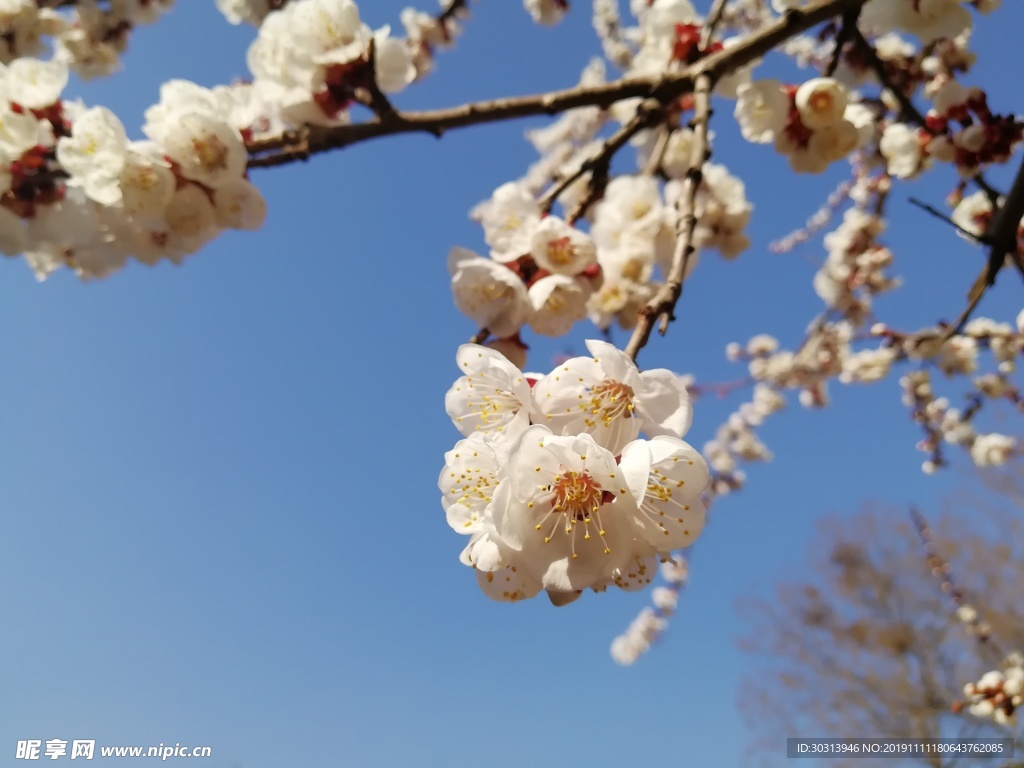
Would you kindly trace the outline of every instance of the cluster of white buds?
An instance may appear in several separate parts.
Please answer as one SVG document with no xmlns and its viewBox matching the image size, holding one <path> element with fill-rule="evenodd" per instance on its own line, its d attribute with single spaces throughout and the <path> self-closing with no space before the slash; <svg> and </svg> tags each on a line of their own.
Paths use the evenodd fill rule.
<svg viewBox="0 0 1024 768">
<path fill-rule="evenodd" d="M 522 184 L 513 182 L 499 187 L 488 202 L 477 209 L 476 214 L 483 225 L 486 241 L 490 247 L 490 259 L 461 248 L 453 249 L 449 258 L 449 267 L 456 304 L 460 310 L 480 326 L 499 338 L 515 337 L 523 325 L 528 325 L 538 334 L 561 337 L 587 315 L 587 302 L 601 283 L 601 270 L 597 263 L 597 249 L 591 236 L 556 216 L 544 216 L 535 198 Z"/>
<path fill-rule="evenodd" d="M 177 263 L 200 248 L 224 229 L 257 229 L 263 222 L 266 207 L 259 191 L 245 179 L 247 154 L 240 129 L 230 121 L 239 115 L 228 89 L 209 90 L 185 81 L 171 81 L 161 88 L 161 102 L 147 111 L 145 130 L 149 141 L 129 141 L 122 123 L 107 109 L 62 103 L 58 97 L 68 75 L 62 64 L 35 62 L 34 90 L 19 97 L 20 112 L 12 112 L 12 120 L 25 134 L 21 145 L 5 147 L 11 159 L 10 198 L 6 198 L 0 222 L 5 253 L 23 253 L 40 279 L 65 265 L 84 278 L 101 278 L 121 268 L 130 256 L 150 266 L 165 258 Z"/>
<path fill-rule="evenodd" d="M 337 125 L 349 122 L 349 106 L 365 100 L 364 92 L 398 92 L 415 79 L 417 72 L 410 49 L 403 41 L 391 37 L 389 27 L 372 30 L 361 21 L 358 6 L 351 0 L 296 0 L 268 16 L 260 27 L 257 38 L 249 48 L 247 59 L 257 87 L 267 90 L 281 106 L 286 119 L 294 124 Z"/>
<path fill-rule="evenodd" d="M 899 380 L 904 391 L 903 403 L 912 409 L 912 416 L 925 432 L 925 437 L 918 445 L 919 450 L 930 455 L 921 468 L 929 475 L 945 463 L 941 451 L 942 442 L 966 447 L 973 462 L 980 467 L 1003 465 L 1011 457 L 1021 452 L 1016 438 L 998 433 L 978 433 L 971 422 L 982 405 L 981 395 L 975 395 L 966 409 L 953 408 L 947 398 L 934 396 L 928 370 L 918 370 L 904 376 Z M 1014 391 L 1000 394 L 1020 400 Z M 991 386 L 989 380 L 982 378 L 979 386 Z"/>
<path fill-rule="evenodd" d="M 773 458 L 772 454 L 755 433 L 755 429 L 761 426 L 766 417 L 782 409 L 785 405 L 785 400 L 777 390 L 763 383 L 758 383 L 754 388 L 751 400 L 740 405 L 717 430 L 715 438 L 704 445 L 703 451 L 713 472 L 711 490 L 714 496 L 722 496 L 742 488 L 746 480 L 745 474 L 739 467 L 740 462 L 767 462 Z"/>
<path fill-rule="evenodd" d="M 864 26 L 882 32 L 900 31 L 915 35 L 925 44 L 944 38 L 956 38 L 972 28 L 972 18 L 967 6 L 972 4 L 979 11 L 986 13 L 996 9 L 1002 0 L 984 0 L 978 3 L 967 0 L 871 0 L 862 8 L 861 19 Z"/>
<path fill-rule="evenodd" d="M 446 410 L 465 437 L 446 456 L 439 483 L 448 522 L 454 530 L 471 538 L 460 559 L 475 569 L 480 587 L 492 600 L 519 601 L 546 590 L 553 604 L 563 605 L 577 599 L 584 589 L 603 591 L 610 586 L 632 591 L 649 585 L 660 561 L 670 558 L 672 550 L 691 545 L 704 527 L 705 509 L 701 496 L 710 481 L 707 466 L 697 451 L 680 439 L 688 430 L 692 416 L 689 396 L 681 378 L 663 368 L 639 372 L 630 357 L 606 342 L 590 340 L 586 345 L 593 356 L 570 358 L 545 376 L 524 373 L 496 351 L 472 343 L 460 347 L 456 360 L 463 375 L 446 394 Z"/>
<path fill-rule="evenodd" d="M 652 645 L 668 626 L 668 620 L 675 612 L 681 591 L 686 584 L 688 577 L 687 561 L 677 554 L 673 560 L 668 560 L 661 565 L 660 573 L 665 584 L 651 590 L 652 607 L 643 608 L 623 634 L 616 637 L 611 644 L 611 655 L 614 661 L 625 666 L 634 664 L 641 655 L 649 650 Z"/>
<path fill-rule="evenodd" d="M 110 74 L 120 69 L 120 58 L 126 49 L 130 32 L 137 25 L 154 23 L 173 6 L 174 0 L 118 0 L 102 7 L 96 0 L 65 4 L 73 7 L 58 11 L 53 3 L 40 3 L 35 0 L 5 0 L 0 6 L 0 63 L 7 64 L 19 58 L 44 56 L 47 52 L 46 38 L 52 38 L 53 59 L 64 64 L 81 77 L 86 79 Z"/>
<path fill-rule="evenodd" d="M 862 105 L 850 102 L 850 95 L 844 85 L 832 78 L 812 78 L 799 86 L 789 86 L 772 79 L 754 81 L 739 87 L 735 115 L 744 138 L 755 143 L 773 143 L 777 151 L 786 156 L 792 169 L 799 173 L 822 173 L 832 163 L 846 158 L 872 140 L 875 132 L 873 112 Z"/>
<path fill-rule="evenodd" d="M 617 0 L 596 0 L 593 4 L 593 26 L 601 42 L 604 55 L 610 62 L 624 69 L 628 68 L 635 53 L 630 41 L 639 30 L 636 28 L 624 29 Z"/>
<path fill-rule="evenodd" d="M 870 317 L 873 297 L 900 286 L 899 279 L 888 276 L 885 271 L 893 263 L 893 255 L 887 247 L 878 243 L 877 238 L 884 230 L 885 225 L 881 217 L 857 207 L 846 209 L 841 226 L 824 236 L 824 244 L 828 254 L 826 260 L 814 278 L 814 288 L 829 309 L 840 313 L 857 327 L 861 325 Z"/>
<path fill-rule="evenodd" d="M 748 370 L 754 380 L 768 383 L 779 389 L 798 389 L 800 402 L 806 407 L 822 407 L 828 404 L 827 381 L 842 374 L 851 353 L 850 343 L 853 333 L 852 325 L 847 321 L 830 322 L 820 319 L 813 324 L 800 348 L 795 351 L 777 349 L 777 341 L 764 335 L 756 337 L 748 344 L 746 355 L 749 359 Z M 761 339 L 770 339 L 772 343 L 762 342 Z M 743 356 L 732 356 L 739 360 Z"/>
<path fill-rule="evenodd" d="M 264 199 L 247 178 L 248 153 L 253 144 L 299 125 L 346 123 L 352 101 L 378 109 L 384 93 L 402 89 L 428 66 L 432 46 L 449 42 L 463 2 L 457 1 L 435 18 L 409 11 L 404 16 L 409 40 L 392 39 L 386 27 L 374 32 L 361 22 L 357 6 L 350 0 L 305 0 L 221 3 L 221 9 L 234 21 L 263 21 L 247 56 L 254 81 L 209 89 L 176 79 L 161 87 L 160 102 L 146 112 L 145 141 L 130 141 L 123 125 L 109 110 L 61 100 L 70 69 L 84 77 L 107 74 L 116 69 L 132 25 L 155 22 L 173 0 L 119 0 L 104 6 L 85 1 L 57 14 L 17 0 L 0 5 L 0 28 L 11 51 L 36 51 L 34 40 L 44 33 L 56 37 L 52 61 L 17 57 L 0 71 L 0 193 L 0 253 L 23 255 L 40 280 L 65 265 L 85 280 L 108 276 L 133 258 L 150 266 L 164 260 L 179 263 L 226 229 L 257 230 L 266 214 Z"/>
<path fill-rule="evenodd" d="M 966 707 L 970 714 L 983 719 L 989 719 L 1000 725 L 1013 726 L 1017 721 L 1016 712 L 1024 703 L 1024 656 L 1015 652 L 1007 658 L 1002 669 L 987 672 L 976 682 L 969 683 L 964 686 L 966 701 L 959 704 L 958 708 Z"/>
</svg>

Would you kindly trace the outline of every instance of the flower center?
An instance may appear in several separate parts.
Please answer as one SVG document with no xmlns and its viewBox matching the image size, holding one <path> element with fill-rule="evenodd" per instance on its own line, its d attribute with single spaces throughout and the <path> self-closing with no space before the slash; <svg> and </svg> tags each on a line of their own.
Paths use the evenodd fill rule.
<svg viewBox="0 0 1024 768">
<path fill-rule="evenodd" d="M 213 135 L 208 135 L 193 140 L 193 149 L 202 168 L 208 171 L 222 170 L 226 168 L 229 151 L 226 145 Z"/>
<path fill-rule="evenodd" d="M 562 512 L 577 521 L 589 521 L 591 515 L 599 509 L 602 503 L 603 493 L 600 485 L 586 472 L 568 471 L 557 477 L 552 487 L 553 498 L 551 503 L 554 510 Z"/>
<path fill-rule="evenodd" d="M 832 96 L 827 90 L 822 90 L 816 92 L 810 96 L 808 103 L 812 111 L 818 114 L 827 114 L 832 111 L 834 101 Z"/>
<path fill-rule="evenodd" d="M 565 266 L 571 263 L 574 259 L 575 253 L 568 236 L 567 236 L 550 241 L 547 247 L 547 255 L 550 262 L 557 266 Z"/>
<path fill-rule="evenodd" d="M 595 532 L 600 541 L 603 554 L 610 554 L 611 550 L 605 538 L 606 532 L 602 523 L 600 511 L 602 505 L 612 502 L 615 498 L 614 494 L 601 488 L 600 484 L 585 471 L 581 472 L 568 470 L 563 466 L 551 485 L 546 488 L 548 492 L 544 501 L 550 500 L 550 509 L 543 512 L 541 520 L 535 525 L 535 530 L 542 533 L 545 543 L 551 543 L 559 527 L 570 537 L 572 560 L 580 557 L 576 550 L 576 529 L 582 525 L 584 542 L 591 540 L 591 524 L 595 525 Z M 546 520 L 551 524 L 549 529 Z"/>
<path fill-rule="evenodd" d="M 584 402 L 580 407 L 597 417 L 605 426 L 609 426 L 615 419 L 632 417 L 634 408 L 633 399 L 634 393 L 631 387 L 615 380 L 607 379 L 589 389 L 591 397 L 589 402 Z M 596 420 L 588 420 L 588 426 L 596 425 Z"/>
</svg>

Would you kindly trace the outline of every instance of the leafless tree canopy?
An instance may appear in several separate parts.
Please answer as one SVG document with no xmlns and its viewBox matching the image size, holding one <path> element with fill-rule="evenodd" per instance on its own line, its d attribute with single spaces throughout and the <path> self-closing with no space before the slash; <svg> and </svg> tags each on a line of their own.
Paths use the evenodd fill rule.
<svg viewBox="0 0 1024 768">
<path fill-rule="evenodd" d="M 958 514 L 931 515 L 934 548 L 945 558 L 958 590 L 991 626 L 991 640 L 980 643 L 957 618 L 949 590 L 925 559 L 920 538 L 905 509 L 870 507 L 847 519 L 831 518 L 823 521 L 808 568 L 801 565 L 799 578 L 779 586 L 771 599 L 754 599 L 742 609 L 753 619 L 740 647 L 758 657 L 740 693 L 740 704 L 756 735 L 750 749 L 756 765 L 773 765 L 783 762 L 786 737 L 872 738 L 1017 737 L 1017 761 L 926 756 L 896 760 L 871 759 L 872 765 L 983 766 L 1004 768 L 1023 765 L 1020 734 L 954 710 L 966 683 L 999 666 L 1004 652 L 1024 648 L 1024 616 L 1020 613 L 1024 592 L 1024 521 L 1016 505 L 1008 502 L 1002 510 L 959 508 Z M 828 765 L 861 765 L 863 760 L 835 760 Z"/>
</svg>

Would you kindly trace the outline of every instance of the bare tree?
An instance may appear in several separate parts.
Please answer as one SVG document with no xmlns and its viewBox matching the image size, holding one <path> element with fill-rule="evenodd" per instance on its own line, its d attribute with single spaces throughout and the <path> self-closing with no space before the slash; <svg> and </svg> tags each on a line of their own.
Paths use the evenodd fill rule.
<svg viewBox="0 0 1024 768">
<path fill-rule="evenodd" d="M 773 764 L 786 737 L 878 738 L 1015 737 L 1018 751 L 1024 743 L 1019 734 L 958 709 L 965 684 L 998 667 L 1006 650 L 1024 649 L 1024 618 L 1020 610 L 1024 586 L 1024 524 L 1018 510 L 1007 504 L 1004 510 L 982 509 L 968 516 L 938 515 L 931 525 L 932 548 L 946 560 L 946 569 L 926 559 L 921 539 L 906 510 L 869 507 L 853 517 L 826 519 L 815 541 L 810 573 L 778 587 L 772 599 L 753 599 L 744 608 L 754 619 L 740 646 L 757 657 L 757 673 L 745 680 L 740 703 L 756 734 L 752 746 L 762 757 L 761 764 Z M 921 755 L 894 760 L 874 759 L 872 765 L 982 766 L 1010 768 L 1024 763 L 937 755 Z M 988 639 L 979 639 L 957 616 L 953 597 L 957 595 L 989 623 Z M 829 760 L 829 765 L 859 765 L 860 761 Z M 950 569 L 956 575 L 955 588 L 949 584 Z"/>
</svg>

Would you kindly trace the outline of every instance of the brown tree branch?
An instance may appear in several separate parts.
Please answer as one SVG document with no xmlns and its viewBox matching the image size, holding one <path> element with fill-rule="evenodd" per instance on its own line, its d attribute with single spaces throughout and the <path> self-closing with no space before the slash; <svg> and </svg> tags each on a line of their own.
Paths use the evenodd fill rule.
<svg viewBox="0 0 1024 768">
<path fill-rule="evenodd" d="M 453 129 L 531 116 L 556 114 L 579 107 L 590 106 L 607 107 L 620 100 L 637 97 L 654 99 L 664 104 L 693 90 L 694 83 L 700 75 L 707 74 L 713 80 L 764 55 L 793 36 L 835 16 L 862 5 L 867 0 L 821 0 L 809 6 L 789 11 L 783 17 L 732 47 L 713 54 L 674 75 L 655 78 L 628 78 L 600 85 L 575 87 L 543 94 L 506 98 L 468 104 L 452 108 L 419 112 L 398 113 L 357 124 L 330 127 L 312 126 L 254 142 L 248 146 L 251 154 L 271 153 L 250 159 L 249 168 L 271 167 L 306 159 L 310 156 L 380 137 L 408 133 L 427 133 L 438 137 Z"/>
<path fill-rule="evenodd" d="M 832 77 L 836 70 L 841 59 L 843 50 L 847 42 L 854 38 L 855 33 L 860 34 L 857 25 L 861 8 L 856 8 L 847 12 L 842 18 L 841 25 L 835 37 L 835 47 L 831 58 L 823 74 L 827 77 Z M 859 39 L 863 40 L 862 34 Z"/>
<path fill-rule="evenodd" d="M 639 352 L 647 343 L 656 320 L 660 318 L 659 332 L 664 336 L 670 323 L 674 318 L 674 309 L 681 295 L 689 261 L 695 251 L 693 239 L 697 222 L 696 207 L 696 198 L 703 180 L 703 167 L 709 156 L 708 124 L 711 112 L 710 105 L 710 95 L 713 84 L 712 76 L 706 72 L 698 76 L 694 93 L 694 105 L 695 115 L 693 121 L 694 138 L 690 162 L 678 203 L 677 241 L 668 275 L 665 282 L 652 299 L 639 310 L 638 322 L 624 351 L 635 361 Z"/>
</svg>

